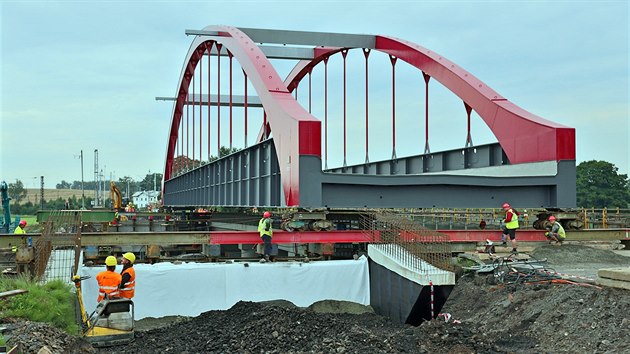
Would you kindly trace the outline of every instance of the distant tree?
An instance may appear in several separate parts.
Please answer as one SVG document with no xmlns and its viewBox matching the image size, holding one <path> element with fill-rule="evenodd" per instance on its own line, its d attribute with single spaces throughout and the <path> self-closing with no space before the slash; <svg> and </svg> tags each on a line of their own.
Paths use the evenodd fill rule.
<svg viewBox="0 0 630 354">
<path fill-rule="evenodd" d="M 159 173 L 150 173 L 152 174 L 147 174 L 143 180 L 138 183 L 139 185 L 139 189 L 148 191 L 150 190 L 154 190 L 154 185 L 155 183 L 156 190 L 160 191 L 161 189 L 161 183 L 162 177 L 163 175 Z"/>
<path fill-rule="evenodd" d="M 8 194 L 11 199 L 16 203 L 20 203 L 20 201 L 26 197 L 27 191 L 24 187 L 23 182 L 17 179 L 15 183 L 9 183 L 8 186 Z"/>
<path fill-rule="evenodd" d="M 69 189 L 71 188 L 71 184 L 68 182 L 64 180 L 62 180 L 61 183 L 60 183 L 56 185 L 56 189 Z"/>
<path fill-rule="evenodd" d="M 220 152 L 220 156 L 219 157 L 215 156 L 210 156 L 209 161 L 211 162 L 216 160 L 220 157 L 224 157 L 233 153 L 240 151 L 241 149 L 234 147 L 230 148 L 223 146 L 221 146 L 219 152 Z"/>
<path fill-rule="evenodd" d="M 175 158 L 173 162 L 173 174 L 174 176 L 182 174 L 192 169 L 192 166 L 197 166 L 200 164 L 199 161 L 190 159 L 186 156 L 181 155 L 176 157 Z"/>
<path fill-rule="evenodd" d="M 614 164 L 604 161 L 591 160 L 580 163 L 577 167 L 576 176 L 577 204 L 582 207 L 610 208 L 615 207 L 626 208 L 630 206 L 630 182 L 626 174 L 618 174 L 618 169 Z"/>
<path fill-rule="evenodd" d="M 125 198 L 126 197 L 131 198 L 131 195 L 138 190 L 138 188 L 137 184 L 133 179 L 132 177 L 126 176 L 125 177 L 119 178 L 118 182 L 115 183 L 117 184 L 119 189 Z"/>
</svg>

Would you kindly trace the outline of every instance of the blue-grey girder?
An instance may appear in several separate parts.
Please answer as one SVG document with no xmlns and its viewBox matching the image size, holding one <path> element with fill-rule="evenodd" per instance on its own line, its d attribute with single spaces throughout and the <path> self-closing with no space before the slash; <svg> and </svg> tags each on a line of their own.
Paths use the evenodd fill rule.
<svg viewBox="0 0 630 354">
<path fill-rule="evenodd" d="M 331 169 L 323 172 L 321 158 L 310 155 L 300 156 L 300 208 L 498 208 L 506 201 L 520 208 L 542 207 L 547 208 L 567 208 L 576 206 L 575 183 L 575 161 L 550 161 L 510 165 L 499 143 L 491 144 Z M 173 178 L 165 183 L 164 205 L 176 207 L 203 206 L 270 206 L 285 207 L 281 182 L 281 169 L 274 151 L 273 138 L 263 142 Z"/>
</svg>

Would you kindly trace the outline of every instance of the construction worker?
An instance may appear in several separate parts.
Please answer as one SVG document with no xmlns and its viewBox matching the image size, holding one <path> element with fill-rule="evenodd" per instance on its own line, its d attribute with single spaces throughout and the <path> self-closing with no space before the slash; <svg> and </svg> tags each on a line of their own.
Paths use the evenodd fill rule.
<svg viewBox="0 0 630 354">
<path fill-rule="evenodd" d="M 105 298 L 114 298 L 119 297 L 119 286 L 121 282 L 122 278 L 121 274 L 115 272 L 117 261 L 114 256 L 109 256 L 105 259 L 106 270 L 101 272 L 97 274 L 96 279 L 99 286 L 99 293 L 97 301 L 99 302 Z"/>
<path fill-rule="evenodd" d="M 548 232 L 545 232 L 545 235 L 549 241 L 550 245 L 554 240 L 557 244 L 562 245 L 562 244 L 566 237 L 565 231 L 561 224 L 557 222 L 555 216 L 551 215 L 548 219 L 550 223 L 550 227 Z"/>
<path fill-rule="evenodd" d="M 135 291 L 135 271 L 133 267 L 136 258 L 134 253 L 128 252 L 122 255 L 122 262 L 123 268 L 120 274 L 122 276 L 119 288 L 120 290 L 120 297 L 130 299 L 134 297 Z"/>
<path fill-rule="evenodd" d="M 24 220 L 21 220 L 16 228 L 15 227 L 14 234 L 26 234 L 25 230 L 24 230 L 27 224 L 28 223 Z"/>
<path fill-rule="evenodd" d="M 14 234 L 18 234 L 22 235 L 26 234 L 25 229 L 27 223 L 25 220 L 21 220 L 16 228 L 15 227 Z M 12 252 L 15 253 L 17 252 L 17 245 L 12 245 Z"/>
<path fill-rule="evenodd" d="M 503 230 L 503 234 L 502 238 L 504 241 L 503 243 L 505 244 L 505 237 L 509 236 L 512 246 L 512 253 L 517 253 L 516 231 L 519 227 L 518 218 L 518 212 L 514 209 L 507 203 L 503 203 L 502 207 L 505 212 L 505 217 L 503 221 L 505 224 Z"/>
<path fill-rule="evenodd" d="M 270 218 L 271 214 L 268 210 L 263 213 L 263 218 L 260 219 L 258 226 L 258 230 L 262 239 L 264 243 L 264 259 L 261 259 L 261 262 L 267 262 L 271 259 L 269 258 L 272 248 L 271 243 L 273 231 L 272 228 L 272 222 Z"/>
</svg>

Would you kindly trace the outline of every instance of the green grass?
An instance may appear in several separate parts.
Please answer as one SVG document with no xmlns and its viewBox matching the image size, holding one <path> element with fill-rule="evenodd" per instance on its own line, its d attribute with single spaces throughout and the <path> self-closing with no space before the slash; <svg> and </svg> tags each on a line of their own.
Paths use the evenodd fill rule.
<svg viewBox="0 0 630 354">
<path fill-rule="evenodd" d="M 25 278 L 18 278 L 14 279 L 6 278 L 0 278 L 0 291 L 7 291 L 19 289 L 24 289 L 29 291 L 27 293 L 10 297 L 0 302 L 0 318 L 10 317 L 15 318 L 24 318 L 33 321 L 48 323 L 55 327 L 63 330 L 70 334 L 78 334 L 78 326 L 75 321 L 75 295 L 72 291 L 72 287 L 59 280 L 56 280 L 43 285 L 37 284 Z"/>
</svg>

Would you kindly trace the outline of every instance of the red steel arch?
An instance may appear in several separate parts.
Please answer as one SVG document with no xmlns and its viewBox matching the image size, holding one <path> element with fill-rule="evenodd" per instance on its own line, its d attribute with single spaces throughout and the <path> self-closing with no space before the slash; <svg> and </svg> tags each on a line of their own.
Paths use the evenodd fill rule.
<svg viewBox="0 0 630 354">
<path fill-rule="evenodd" d="M 575 130 L 539 117 L 523 109 L 506 99 L 473 75 L 449 60 L 417 44 L 391 37 L 377 35 L 375 50 L 392 55 L 419 69 L 442 84 L 477 112 L 494 134 L 512 164 L 556 160 L 575 160 Z M 293 91 L 310 70 L 326 58 L 342 51 L 344 48 L 316 48 L 313 60 L 304 60 L 296 65 L 285 81 L 289 90 Z"/>
<path fill-rule="evenodd" d="M 270 127 L 274 137 L 274 142 L 282 175 L 282 182 L 286 204 L 290 206 L 299 204 L 299 155 L 313 155 L 321 157 L 321 122 L 304 110 L 287 89 L 283 81 L 258 46 L 239 29 L 228 26 L 207 26 L 203 31 L 217 31 L 219 39 L 206 36 L 197 36 L 191 45 L 185 60 L 185 64 L 180 75 L 178 90 L 169 133 L 164 174 L 165 181 L 172 177 L 175 148 L 184 105 L 188 92 L 188 86 L 195 69 L 205 50 L 205 42 L 218 40 L 238 61 L 257 93 L 267 114 Z"/>
</svg>

